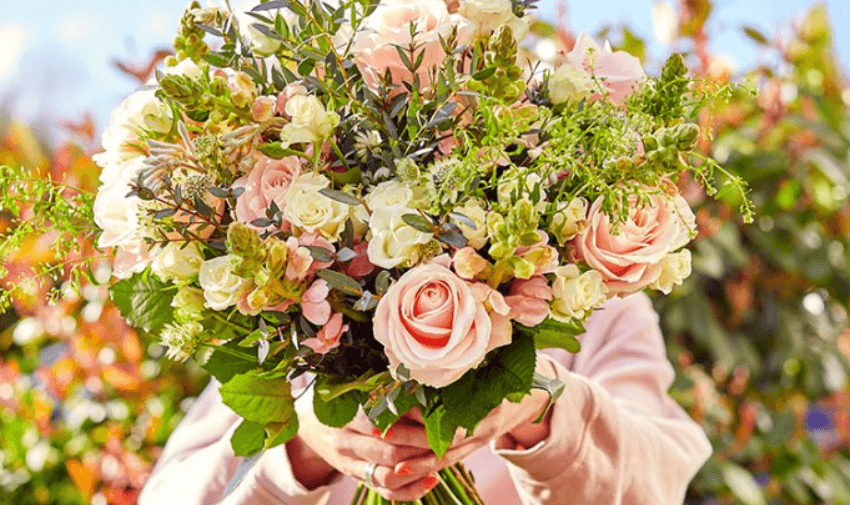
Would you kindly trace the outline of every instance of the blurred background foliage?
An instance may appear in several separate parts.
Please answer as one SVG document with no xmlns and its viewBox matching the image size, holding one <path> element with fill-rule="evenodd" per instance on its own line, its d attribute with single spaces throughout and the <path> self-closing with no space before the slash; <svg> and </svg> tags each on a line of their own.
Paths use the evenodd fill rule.
<svg viewBox="0 0 850 505">
<path fill-rule="evenodd" d="M 16 304 L 13 310 L 0 316 L 0 505 L 54 504 L 59 505 L 133 505 L 148 473 L 168 437 L 207 380 L 198 367 L 159 359 L 163 352 L 159 345 L 145 340 L 128 328 L 108 299 L 105 286 L 87 285 L 78 293 L 67 293 L 59 304 L 45 304 L 47 281 L 34 276 L 33 265 L 50 257 L 48 250 L 54 236 L 35 236 L 19 251 L 0 251 L 10 279 L 32 278 L 28 299 Z M 52 149 L 34 131 L 8 118 L 0 119 L 0 164 L 35 166 L 43 177 L 49 176 L 86 191 L 96 191 L 99 168 L 88 157 L 95 142 L 92 121 L 64 125 L 76 141 Z M 93 274 L 94 280 L 109 279 L 109 258 L 105 258 Z M 0 215 L 0 230 L 15 223 L 11 216 Z M 90 243 L 86 248 L 90 254 L 99 254 Z M 62 283 L 60 276 L 51 282 Z"/>
<path fill-rule="evenodd" d="M 750 183 L 758 217 L 755 225 L 743 226 L 731 196 L 712 203 L 697 185 L 683 180 L 684 193 L 697 208 L 700 237 L 694 245 L 694 275 L 670 296 L 655 300 L 677 375 L 672 394 L 707 431 L 716 451 L 688 490 L 687 505 L 850 504 L 850 336 L 847 319 L 850 296 L 850 89 L 834 53 L 829 15 L 824 5 L 815 5 L 792 29 L 790 37 L 768 36 L 749 26 L 740 28 L 765 55 L 760 65 L 736 76 L 723 59 L 710 53 L 712 3 L 708 0 L 677 0 L 675 10 L 656 13 L 656 33 L 673 51 L 687 54 L 698 84 L 751 79 L 761 92 L 756 97 L 742 90 L 730 100 L 705 109 L 698 119 L 714 133 L 703 141 L 703 148 Z M 127 328 L 108 301 L 103 286 L 92 285 L 52 306 L 39 302 L 47 286 L 35 282 L 32 299 L 0 317 L 0 504 L 132 504 L 163 444 L 207 379 L 197 367 L 160 360 L 162 349 Z M 88 156 L 98 149 L 91 117 L 63 125 L 72 141 L 59 147 L 48 146 L 34 131 L 0 114 L 0 163 L 22 164 L 91 192 L 97 187 L 97 169 Z M 559 52 L 570 48 L 576 35 L 565 26 L 536 22 L 526 51 L 547 62 L 556 64 Z M 0 251 L 0 257 L 14 279 L 31 274 L 31 268 L 46 252 L 51 236 L 34 237 L 23 251 Z M 667 56 L 650 57 L 646 43 L 629 26 L 610 26 L 595 34 L 642 58 L 653 69 Z M 93 278 L 108 279 L 108 257 Z M 15 225 L 10 216 L 0 216 L 0 229 Z M 143 83 L 150 73 L 126 72 Z"/>
</svg>

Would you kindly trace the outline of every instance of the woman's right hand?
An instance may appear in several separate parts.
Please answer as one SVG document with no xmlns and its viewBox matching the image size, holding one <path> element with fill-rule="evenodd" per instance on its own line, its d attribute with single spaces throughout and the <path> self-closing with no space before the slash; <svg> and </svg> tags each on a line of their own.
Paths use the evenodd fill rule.
<svg viewBox="0 0 850 505">
<path fill-rule="evenodd" d="M 435 475 L 398 475 L 394 470 L 399 463 L 431 454 L 424 426 L 406 417 L 395 424 L 384 438 L 361 411 L 349 425 L 341 429 L 332 428 L 320 423 L 313 411 L 312 388 L 295 403 L 300 427 L 298 436 L 287 444 L 287 450 L 295 476 L 306 488 L 315 488 L 330 481 L 337 471 L 368 484 L 387 499 L 403 501 L 414 501 L 428 492 L 439 482 Z M 373 482 L 368 481 L 368 473 L 371 462 L 377 465 L 373 475 Z"/>
</svg>

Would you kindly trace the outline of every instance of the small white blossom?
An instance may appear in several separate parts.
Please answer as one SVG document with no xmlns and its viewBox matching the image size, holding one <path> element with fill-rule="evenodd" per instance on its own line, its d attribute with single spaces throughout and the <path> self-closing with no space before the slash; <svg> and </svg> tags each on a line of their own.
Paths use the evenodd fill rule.
<svg viewBox="0 0 850 505">
<path fill-rule="evenodd" d="M 684 249 L 676 253 L 671 253 L 662 259 L 660 266 L 660 273 L 658 278 L 650 287 L 658 290 L 666 295 L 670 293 L 675 286 L 682 284 L 685 279 L 691 275 L 692 271 L 692 257 L 691 253 L 688 249 Z"/>
<path fill-rule="evenodd" d="M 233 272 L 233 258 L 228 255 L 205 261 L 199 272 L 199 283 L 203 289 L 207 308 L 218 311 L 224 310 L 236 304 L 246 281 Z"/>
<path fill-rule="evenodd" d="M 555 319 L 562 322 L 569 322 L 575 319 L 582 320 L 594 309 L 603 304 L 606 299 L 607 291 L 601 274 L 594 270 L 589 271 L 582 274 L 575 265 L 571 264 L 557 268 L 555 281 L 552 286 L 552 291 L 554 300 L 550 308 L 550 315 Z"/>
</svg>

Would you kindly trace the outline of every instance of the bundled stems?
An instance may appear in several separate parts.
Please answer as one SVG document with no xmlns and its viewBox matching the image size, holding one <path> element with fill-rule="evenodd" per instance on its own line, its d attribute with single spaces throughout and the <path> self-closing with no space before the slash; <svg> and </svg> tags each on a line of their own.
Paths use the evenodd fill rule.
<svg viewBox="0 0 850 505">
<path fill-rule="evenodd" d="M 427 495 L 416 501 L 402 501 L 388 500 L 373 490 L 364 485 L 359 486 L 351 505 L 484 505 L 483 501 L 478 494 L 472 476 L 461 463 L 439 471 L 440 483 L 431 491 Z"/>
</svg>

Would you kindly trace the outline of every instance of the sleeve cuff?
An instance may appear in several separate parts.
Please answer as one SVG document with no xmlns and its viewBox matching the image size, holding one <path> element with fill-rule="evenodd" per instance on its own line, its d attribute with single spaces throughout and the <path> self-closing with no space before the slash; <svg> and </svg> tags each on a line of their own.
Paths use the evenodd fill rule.
<svg viewBox="0 0 850 505">
<path fill-rule="evenodd" d="M 567 385 L 563 396 L 554 403 L 550 421 L 550 436 L 531 448 L 519 448 L 511 436 L 504 436 L 491 442 L 491 449 L 510 464 L 517 477 L 523 480 L 533 482 L 547 482 L 563 474 L 564 470 L 576 459 L 583 449 L 589 420 L 598 415 L 592 387 L 584 378 L 568 371 L 558 363 L 552 362 L 557 377 Z"/>
</svg>

